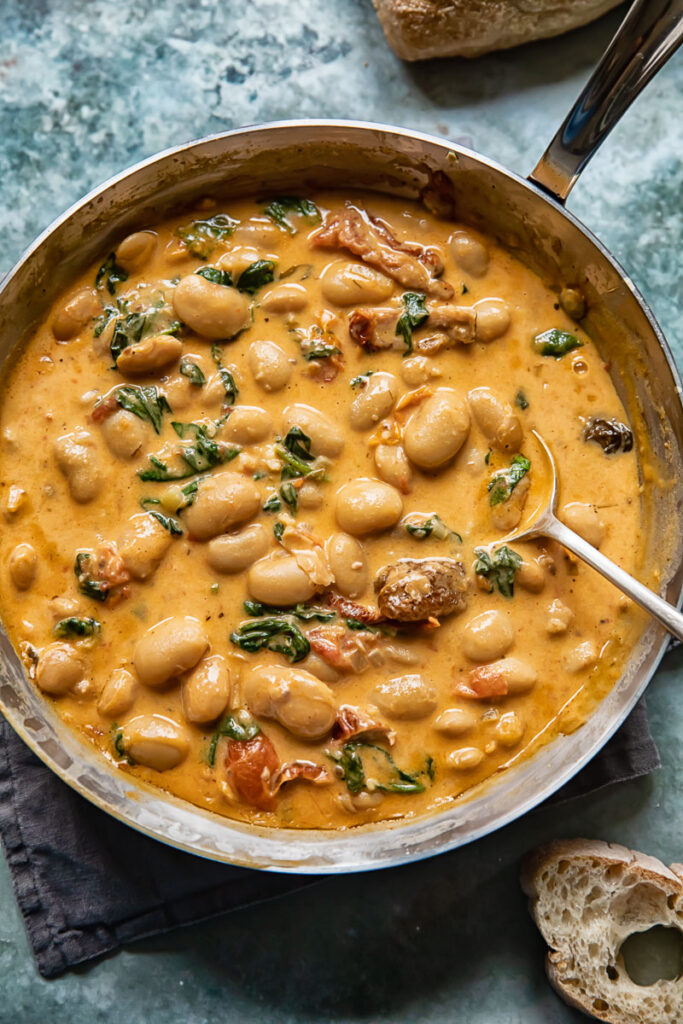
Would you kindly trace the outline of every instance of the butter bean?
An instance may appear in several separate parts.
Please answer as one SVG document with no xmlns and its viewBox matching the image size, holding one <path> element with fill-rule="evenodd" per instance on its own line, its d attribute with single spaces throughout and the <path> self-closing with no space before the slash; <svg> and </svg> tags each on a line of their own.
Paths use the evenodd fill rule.
<svg viewBox="0 0 683 1024">
<path fill-rule="evenodd" d="M 343 596 L 353 599 L 360 597 L 367 588 L 368 580 L 368 570 L 367 561 L 363 547 L 356 539 L 348 534 L 337 532 L 328 539 L 325 545 L 326 553 L 330 567 L 335 577 L 335 584 L 337 589 Z"/>
<path fill-rule="evenodd" d="M 131 459 L 137 454 L 145 441 L 147 433 L 147 428 L 142 420 L 127 410 L 120 409 L 104 420 L 101 425 L 102 434 L 107 446 L 114 455 L 123 460 Z"/>
<path fill-rule="evenodd" d="M 341 429 L 321 411 L 311 406 L 297 403 L 284 408 L 282 415 L 282 434 L 284 435 L 294 426 L 299 426 L 311 439 L 311 452 L 316 456 L 320 455 L 332 458 L 338 457 L 344 446 L 344 438 Z"/>
<path fill-rule="evenodd" d="M 477 717 L 475 713 L 469 710 L 458 708 L 450 708 L 441 713 L 435 721 L 433 727 L 435 730 L 448 736 L 459 736 L 471 730 L 477 722 Z"/>
<path fill-rule="evenodd" d="M 211 657 L 203 658 L 190 674 L 184 680 L 182 686 L 182 701 L 184 717 L 192 723 L 207 723 L 216 720 L 226 709 L 230 696 L 230 678 L 227 666 L 223 657 L 216 655 Z"/>
<path fill-rule="evenodd" d="M 174 308 L 179 318 L 192 330 L 198 334 L 210 339 L 230 339 L 246 327 L 249 321 L 249 300 L 235 288 L 214 283 L 196 274 L 191 274 L 182 278 L 175 290 L 173 298 Z"/>
<path fill-rule="evenodd" d="M 151 259 L 157 244 L 156 232 L 145 230 L 132 233 L 124 238 L 115 251 L 115 257 L 117 264 L 130 272 L 138 271 Z"/>
<path fill-rule="evenodd" d="M 248 708 L 255 716 L 274 719 L 295 736 L 307 740 L 318 740 L 329 733 L 336 719 L 337 707 L 333 694 L 328 686 L 306 671 L 283 666 L 266 666 L 251 670 L 244 681 L 243 690 Z"/>
<path fill-rule="evenodd" d="M 60 341 L 68 341 L 77 335 L 100 311 L 100 304 L 95 289 L 88 287 L 80 289 L 69 297 L 64 304 L 56 313 L 52 323 L 52 330 L 56 339 Z"/>
<path fill-rule="evenodd" d="M 209 543 L 207 549 L 207 560 L 211 568 L 217 572 L 229 574 L 241 572 L 266 554 L 271 542 L 271 538 L 263 525 L 259 524 L 252 524 L 235 533 L 224 534 L 213 538 Z"/>
<path fill-rule="evenodd" d="M 524 733 L 524 725 L 517 713 L 513 711 L 502 714 L 495 727 L 496 738 L 501 745 L 507 748 L 515 746 L 520 742 Z"/>
<path fill-rule="evenodd" d="M 393 374 L 381 372 L 377 372 L 367 378 L 367 382 L 360 390 L 352 402 L 349 415 L 350 423 L 353 429 L 362 431 L 371 429 L 391 412 L 399 395 L 399 382 Z"/>
<path fill-rule="evenodd" d="M 358 478 L 340 488 L 337 493 L 335 512 L 337 522 L 342 529 L 356 537 L 385 530 L 395 525 L 401 517 L 403 506 L 402 500 L 397 490 L 388 484 L 367 478 Z"/>
<path fill-rule="evenodd" d="M 384 301 L 391 295 L 394 289 L 394 283 L 379 271 L 363 263 L 338 260 L 326 265 L 320 277 L 323 296 L 329 301 L 341 306 L 359 305 Z"/>
<path fill-rule="evenodd" d="M 458 230 L 452 234 L 449 240 L 451 253 L 456 264 L 467 273 L 478 278 L 486 274 L 489 264 L 489 255 L 485 246 L 466 230 Z"/>
<path fill-rule="evenodd" d="M 564 523 L 595 547 L 599 548 L 603 541 L 606 533 L 605 525 L 597 509 L 592 505 L 579 502 L 573 502 L 564 506 L 560 513 L 560 517 Z"/>
<path fill-rule="evenodd" d="M 520 420 L 513 412 L 509 404 L 499 401 L 490 389 L 481 386 L 469 392 L 468 399 L 475 421 L 490 444 L 501 452 L 517 452 L 521 446 L 523 434 Z"/>
<path fill-rule="evenodd" d="M 9 573 L 14 586 L 19 590 L 24 591 L 29 589 L 35 581 L 37 570 L 37 556 L 33 547 L 27 543 L 20 543 L 12 550 L 9 560 Z"/>
<path fill-rule="evenodd" d="M 125 566 L 135 580 L 146 580 L 155 572 L 172 542 L 171 534 L 153 517 L 144 512 L 131 517 L 127 528 L 120 540 L 118 547 Z"/>
<path fill-rule="evenodd" d="M 404 429 L 403 442 L 406 453 L 411 461 L 420 468 L 427 470 L 438 470 L 452 460 L 462 446 L 469 432 L 470 418 L 466 404 L 452 389 L 440 388 L 434 394 L 421 404 Z"/>
<path fill-rule="evenodd" d="M 495 340 L 505 334 L 510 327 L 511 319 L 509 307 L 503 300 L 496 298 L 486 298 L 475 303 L 474 308 L 476 315 L 475 330 L 476 340 L 484 342 L 489 342 Z"/>
<path fill-rule="evenodd" d="M 39 688 L 44 692 L 54 696 L 62 696 L 71 690 L 83 679 L 84 671 L 84 665 L 77 653 L 71 645 L 63 643 L 52 643 L 42 650 L 39 656 L 36 672 L 36 681 Z"/>
<path fill-rule="evenodd" d="M 435 687 L 428 683 L 418 674 L 409 674 L 380 682 L 373 690 L 373 700 L 388 717 L 403 720 L 412 720 L 426 717 L 436 709 L 437 697 Z"/>
<path fill-rule="evenodd" d="M 307 575 L 298 565 L 294 557 L 277 555 L 261 559 L 252 565 L 247 575 L 247 586 L 250 596 L 257 601 L 278 606 L 288 606 L 309 600 L 315 592 L 315 586 Z"/>
<path fill-rule="evenodd" d="M 185 759 L 189 750 L 189 743 L 186 732 L 179 724 L 172 719 L 158 714 L 137 716 L 125 724 L 122 730 L 122 746 L 124 751 L 134 762 L 161 772 L 175 767 Z"/>
<path fill-rule="evenodd" d="M 226 471 L 217 473 L 201 482 L 194 503 L 184 511 L 183 518 L 190 534 L 199 540 L 207 540 L 244 523 L 253 517 L 259 511 L 260 503 L 259 492 L 254 482 L 236 473 Z"/>
<path fill-rule="evenodd" d="M 412 485 L 412 471 L 403 446 L 399 445 L 386 445 L 380 444 L 375 447 L 374 452 L 375 467 L 380 478 L 404 494 L 409 493 Z"/>
<path fill-rule="evenodd" d="M 458 771 L 469 771 L 479 766 L 484 761 L 484 754 L 481 749 L 474 747 L 463 747 L 453 751 L 449 754 L 447 759 L 450 767 Z"/>
<path fill-rule="evenodd" d="M 142 341 L 127 347 L 121 352 L 116 362 L 117 369 L 126 376 L 135 377 L 154 373 L 179 359 L 182 352 L 182 343 L 179 339 L 166 334 L 151 335 Z"/>
<path fill-rule="evenodd" d="M 263 293 L 260 298 L 260 306 L 265 312 L 280 313 L 295 312 L 303 310 L 308 302 L 308 293 L 303 285 L 293 282 L 284 282 L 274 286 Z"/>
<path fill-rule="evenodd" d="M 92 500 L 99 494 L 101 486 L 101 477 L 95 440 L 89 432 L 79 428 L 68 434 L 61 436 L 55 441 L 53 449 L 57 466 L 66 478 L 71 496 L 77 503 L 86 503 Z"/>
<path fill-rule="evenodd" d="M 468 658 L 475 661 L 490 661 L 500 657 L 510 648 L 514 639 L 514 632 L 506 616 L 501 612 L 494 610 L 489 610 L 474 617 L 463 629 L 461 644 L 463 651 Z"/>
<path fill-rule="evenodd" d="M 97 705 L 98 712 L 105 717 L 114 718 L 127 714 L 133 706 L 138 689 L 138 685 L 133 675 L 125 669 L 119 668 L 114 671 L 105 684 L 99 697 Z"/>
<path fill-rule="evenodd" d="M 209 640 L 200 622 L 194 617 L 168 617 L 146 631 L 136 645 L 133 657 L 133 664 L 138 677 L 144 685 L 154 688 L 159 688 L 186 672 L 198 662 L 209 646 Z"/>
<path fill-rule="evenodd" d="M 266 392 L 276 392 L 283 389 L 289 382 L 293 371 L 293 365 L 289 360 L 285 352 L 273 342 L 264 340 L 262 341 L 255 341 L 250 345 L 247 355 L 249 368 L 257 384 Z"/>
<path fill-rule="evenodd" d="M 273 425 L 271 417 L 267 411 L 257 406 L 247 406 L 239 405 L 234 407 L 228 419 L 223 428 L 223 437 L 227 440 L 243 446 L 254 444 L 264 440 L 272 433 Z"/>
</svg>

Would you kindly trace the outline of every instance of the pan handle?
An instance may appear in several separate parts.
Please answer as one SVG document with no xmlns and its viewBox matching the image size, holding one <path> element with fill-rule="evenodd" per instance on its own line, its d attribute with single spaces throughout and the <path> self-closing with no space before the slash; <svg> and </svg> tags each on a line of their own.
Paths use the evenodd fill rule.
<svg viewBox="0 0 683 1024">
<path fill-rule="evenodd" d="M 590 79 L 528 179 L 538 185 L 563 204 L 583 168 L 635 98 L 683 41 L 683 0 L 635 0 Z"/>
</svg>

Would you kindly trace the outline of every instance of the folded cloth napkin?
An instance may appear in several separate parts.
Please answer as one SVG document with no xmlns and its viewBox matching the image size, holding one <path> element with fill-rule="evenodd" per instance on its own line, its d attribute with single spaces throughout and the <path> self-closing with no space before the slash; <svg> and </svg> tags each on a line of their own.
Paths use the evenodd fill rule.
<svg viewBox="0 0 683 1024">
<path fill-rule="evenodd" d="M 77 965 L 120 948 L 123 944 L 291 892 L 320 880 L 318 876 L 288 876 L 222 865 L 178 851 L 130 829 L 90 804 L 47 769 L 0 716 L 0 830 L 17 897 L 40 973 L 50 979 Z M 602 751 L 552 800 L 569 799 L 607 785 L 646 774 L 660 766 L 657 750 L 649 731 L 645 706 L 641 703 Z"/>
</svg>

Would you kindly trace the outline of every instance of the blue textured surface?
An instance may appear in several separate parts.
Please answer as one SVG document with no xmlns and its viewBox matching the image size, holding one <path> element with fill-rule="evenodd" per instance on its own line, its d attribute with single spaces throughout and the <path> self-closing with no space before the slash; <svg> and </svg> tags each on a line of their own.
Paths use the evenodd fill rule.
<svg viewBox="0 0 683 1024">
<path fill-rule="evenodd" d="M 9 269 L 26 244 L 64 208 L 101 180 L 161 148 L 242 124 L 286 117 L 357 117 L 397 123 L 457 139 L 523 173 L 531 169 L 616 27 L 620 11 L 565 37 L 478 60 L 402 65 L 387 47 L 369 0 L 223 0 L 2 0 L 0 12 L 0 271 Z M 681 655 L 673 655 L 650 689 L 650 712 L 665 766 L 656 778 L 624 785 L 565 808 L 540 812 L 469 849 L 397 872 L 323 882 L 315 890 L 135 947 L 92 968 L 48 984 L 37 977 L 4 862 L 0 858 L 0 1024 L 147 1020 L 152 1024 L 201 1024 L 205 1022 L 456 1021 L 471 1024 L 555 1024 L 580 1019 L 557 1000 L 543 979 L 543 945 L 528 917 L 515 879 L 520 854 L 542 838 L 582 834 L 623 842 L 669 860 L 681 859 L 683 824 L 679 811 L 683 776 L 683 715 L 680 697 Z M 680 261 L 682 237 L 683 151 L 683 63 L 679 57 L 669 64 L 634 105 L 585 173 L 570 206 L 612 250 L 639 286 L 682 359 Z"/>
</svg>

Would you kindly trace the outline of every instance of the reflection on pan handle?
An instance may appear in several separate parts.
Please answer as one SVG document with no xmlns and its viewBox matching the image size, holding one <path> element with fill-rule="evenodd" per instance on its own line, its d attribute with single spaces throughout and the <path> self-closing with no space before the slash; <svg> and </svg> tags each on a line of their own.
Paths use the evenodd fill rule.
<svg viewBox="0 0 683 1024">
<path fill-rule="evenodd" d="M 560 201 L 564 202 L 585 165 L 639 93 L 683 41 L 683 0 L 637 0 L 633 4 L 590 79 L 528 179 Z"/>
</svg>

